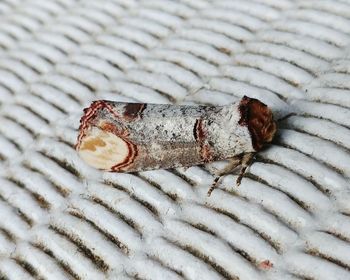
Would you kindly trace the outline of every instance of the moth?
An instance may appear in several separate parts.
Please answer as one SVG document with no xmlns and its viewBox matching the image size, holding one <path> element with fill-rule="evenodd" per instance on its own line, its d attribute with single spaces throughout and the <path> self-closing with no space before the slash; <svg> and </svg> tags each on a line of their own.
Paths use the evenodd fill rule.
<svg viewBox="0 0 350 280">
<path fill-rule="evenodd" d="M 115 172 L 133 172 L 157 169 L 165 169 L 197 165 L 215 161 L 228 159 L 229 163 L 222 170 L 218 171 L 212 187 L 208 190 L 208 196 L 216 186 L 221 176 L 228 173 L 238 166 L 242 166 L 240 174 L 237 180 L 238 186 L 246 169 L 254 154 L 262 149 L 266 144 L 271 142 L 276 132 L 276 126 L 271 109 L 259 100 L 245 96 L 239 101 L 229 105 L 221 106 L 181 105 L 132 103 L 115 102 L 104 100 L 93 101 L 89 108 L 84 109 L 84 114 L 81 119 L 76 148 L 80 156 L 90 165 L 98 169 Z"/>
</svg>

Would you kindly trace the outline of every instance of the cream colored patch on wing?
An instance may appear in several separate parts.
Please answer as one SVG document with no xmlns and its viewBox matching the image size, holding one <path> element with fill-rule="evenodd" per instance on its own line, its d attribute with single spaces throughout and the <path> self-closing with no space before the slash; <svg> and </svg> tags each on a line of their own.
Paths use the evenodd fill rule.
<svg viewBox="0 0 350 280">
<path fill-rule="evenodd" d="M 128 157 L 129 151 L 127 143 L 121 138 L 112 133 L 104 131 L 96 127 L 94 127 L 88 131 L 81 141 L 80 147 L 78 152 L 81 158 L 90 165 L 98 169 L 106 170 L 110 171 L 112 167 L 122 162 Z"/>
</svg>

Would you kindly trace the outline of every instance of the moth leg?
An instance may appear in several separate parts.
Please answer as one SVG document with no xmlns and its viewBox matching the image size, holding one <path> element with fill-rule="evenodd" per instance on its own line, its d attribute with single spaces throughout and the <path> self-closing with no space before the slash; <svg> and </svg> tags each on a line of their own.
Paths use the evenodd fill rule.
<svg viewBox="0 0 350 280">
<path fill-rule="evenodd" d="M 248 154 L 244 154 L 241 161 L 241 169 L 238 177 L 236 181 L 236 186 L 238 186 L 240 185 L 247 168 L 249 167 L 251 163 L 253 158 L 254 158 L 255 153 L 246 153 Z"/>
<path fill-rule="evenodd" d="M 230 159 L 229 163 L 222 169 L 217 172 L 213 182 L 207 193 L 208 198 L 216 187 L 217 187 L 222 176 L 228 173 L 234 169 L 238 166 L 242 164 L 243 155 L 239 155 Z"/>
<path fill-rule="evenodd" d="M 236 181 L 236 186 L 240 185 L 247 168 L 249 167 L 254 157 L 255 153 L 247 153 L 235 157 L 231 159 L 229 163 L 221 170 L 218 171 L 214 180 L 210 188 L 207 193 L 208 198 L 209 197 L 215 188 L 218 186 L 219 182 L 223 175 L 227 174 L 237 167 L 237 166 L 241 165 L 241 167 L 240 172 Z"/>
</svg>

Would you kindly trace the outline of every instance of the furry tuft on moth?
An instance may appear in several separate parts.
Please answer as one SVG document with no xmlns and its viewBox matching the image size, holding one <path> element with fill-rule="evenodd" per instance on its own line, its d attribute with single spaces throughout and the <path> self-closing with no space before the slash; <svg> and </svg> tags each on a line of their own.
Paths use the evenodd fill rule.
<svg viewBox="0 0 350 280">
<path fill-rule="evenodd" d="M 164 169 L 197 165 L 215 161 L 228 159 L 229 163 L 224 169 L 219 171 L 208 193 L 209 196 L 217 185 L 221 177 L 241 165 L 241 171 L 236 182 L 239 186 L 244 173 L 255 153 L 261 150 L 265 144 L 270 143 L 275 135 L 277 126 L 270 108 L 258 100 L 244 96 L 241 100 L 230 105 L 220 106 L 207 106 L 130 103 L 117 102 L 102 100 L 94 101 L 89 108 L 84 109 L 84 114 L 81 119 L 76 148 L 80 156 L 90 165 L 98 169 L 117 172 L 133 172 L 157 169 Z"/>
</svg>

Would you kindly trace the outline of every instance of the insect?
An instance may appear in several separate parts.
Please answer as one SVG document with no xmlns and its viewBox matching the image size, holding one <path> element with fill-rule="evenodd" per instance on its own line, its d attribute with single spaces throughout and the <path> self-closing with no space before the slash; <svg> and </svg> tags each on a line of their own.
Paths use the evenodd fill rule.
<svg viewBox="0 0 350 280">
<path fill-rule="evenodd" d="M 209 190 L 208 195 L 213 191 L 222 175 L 226 174 L 238 166 L 242 166 L 240 174 L 237 180 L 237 186 L 241 181 L 242 177 L 254 154 L 262 149 L 266 143 L 271 142 L 275 134 L 277 126 L 270 108 L 258 100 L 244 96 L 241 100 L 230 105 L 220 106 L 207 106 L 130 103 L 117 102 L 102 100 L 94 101 L 89 108 L 84 109 L 84 114 L 81 119 L 76 148 L 80 156 L 90 165 L 101 170 L 120 172 L 130 172 L 191 166 L 221 160 L 228 159 L 230 163 L 218 172 L 213 184 Z"/>
</svg>

